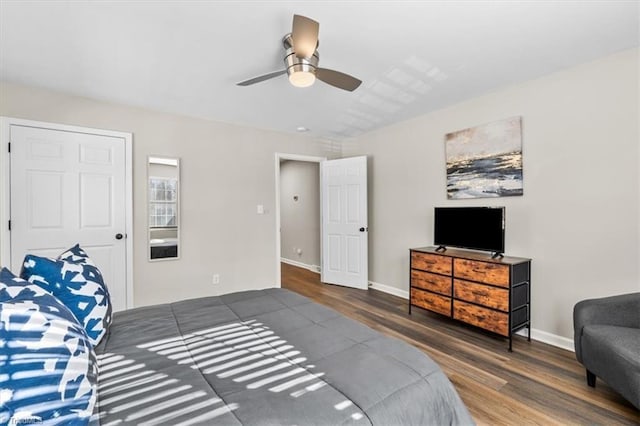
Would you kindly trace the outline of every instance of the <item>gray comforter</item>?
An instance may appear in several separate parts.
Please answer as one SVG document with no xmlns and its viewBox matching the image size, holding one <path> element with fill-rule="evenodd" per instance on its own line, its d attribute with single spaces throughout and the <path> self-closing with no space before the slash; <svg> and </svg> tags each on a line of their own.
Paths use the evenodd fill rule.
<svg viewBox="0 0 640 426">
<path fill-rule="evenodd" d="M 449 380 L 433 361 L 417 349 L 399 340 L 387 337 L 361 324 L 295 293 L 282 289 L 266 289 L 133 309 L 115 314 L 108 336 L 97 349 L 100 368 L 97 410 L 101 425 L 129 424 L 204 425 L 326 425 L 357 424 L 398 425 L 402 424 L 427 425 L 472 424 L 473 420 Z"/>
</svg>

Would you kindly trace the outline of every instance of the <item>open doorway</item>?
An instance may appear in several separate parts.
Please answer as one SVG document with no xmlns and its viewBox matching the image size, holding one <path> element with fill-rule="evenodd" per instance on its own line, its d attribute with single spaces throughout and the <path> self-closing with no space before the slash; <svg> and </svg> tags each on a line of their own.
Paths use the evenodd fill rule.
<svg viewBox="0 0 640 426">
<path fill-rule="evenodd" d="M 290 160 L 280 160 L 280 194 L 281 242 L 281 261 L 292 265 L 309 269 L 315 272 L 320 272 L 321 257 L 320 244 L 321 239 L 320 228 L 320 191 L 319 163 Z"/>
<path fill-rule="evenodd" d="M 281 286 L 281 262 L 304 268 L 319 273 L 322 262 L 321 237 L 321 213 L 320 177 L 319 164 L 327 158 L 276 153 L 276 257 L 277 267 L 276 286 Z"/>
</svg>

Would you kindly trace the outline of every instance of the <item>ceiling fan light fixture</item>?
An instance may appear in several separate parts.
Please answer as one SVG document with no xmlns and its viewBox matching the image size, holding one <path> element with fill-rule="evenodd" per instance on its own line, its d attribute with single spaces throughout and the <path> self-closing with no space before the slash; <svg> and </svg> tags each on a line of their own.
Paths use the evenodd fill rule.
<svg viewBox="0 0 640 426">
<path fill-rule="evenodd" d="M 286 48 L 286 55 L 284 60 L 290 83 L 295 87 L 302 88 L 312 86 L 316 79 L 316 71 L 319 58 L 319 55 L 317 51 L 309 58 L 301 58 L 297 57 L 292 47 Z M 288 46 L 291 41 L 291 36 L 287 35 L 283 41 L 285 47 Z"/>
<path fill-rule="evenodd" d="M 308 87 L 314 84 L 316 78 L 314 73 L 310 71 L 298 70 L 292 70 L 289 74 L 289 81 L 293 86 L 301 88 Z"/>
</svg>

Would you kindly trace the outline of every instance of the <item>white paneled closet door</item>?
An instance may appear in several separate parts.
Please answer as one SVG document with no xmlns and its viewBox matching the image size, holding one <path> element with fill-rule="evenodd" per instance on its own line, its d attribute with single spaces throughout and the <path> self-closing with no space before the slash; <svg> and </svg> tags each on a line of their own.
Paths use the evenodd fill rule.
<svg viewBox="0 0 640 426">
<path fill-rule="evenodd" d="M 11 268 L 15 273 L 19 273 L 24 255 L 28 253 L 45 256 L 54 257 L 79 242 L 102 272 L 111 296 L 114 310 L 121 310 L 127 308 L 126 201 L 126 159 L 125 140 L 119 137 L 12 124 L 10 128 L 10 169 Z"/>
</svg>

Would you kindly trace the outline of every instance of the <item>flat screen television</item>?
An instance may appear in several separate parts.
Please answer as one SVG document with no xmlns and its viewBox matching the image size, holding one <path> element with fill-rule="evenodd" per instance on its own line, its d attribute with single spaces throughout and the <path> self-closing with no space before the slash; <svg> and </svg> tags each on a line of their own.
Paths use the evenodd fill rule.
<svg viewBox="0 0 640 426">
<path fill-rule="evenodd" d="M 440 250 L 452 247 L 472 249 L 493 252 L 495 257 L 502 254 L 504 250 L 505 222 L 505 207 L 435 207 L 434 218 L 434 244 L 438 246 Z"/>
</svg>

